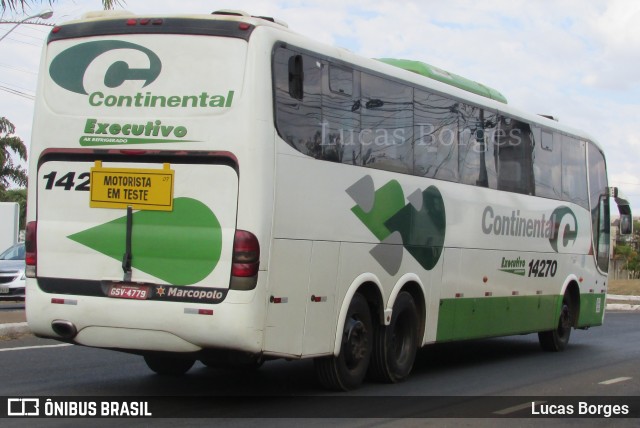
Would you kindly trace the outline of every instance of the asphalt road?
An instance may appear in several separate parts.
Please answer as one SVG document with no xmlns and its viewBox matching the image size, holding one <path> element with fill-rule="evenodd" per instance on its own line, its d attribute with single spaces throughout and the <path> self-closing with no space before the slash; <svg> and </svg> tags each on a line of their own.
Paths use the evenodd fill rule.
<svg viewBox="0 0 640 428">
<path fill-rule="evenodd" d="M 202 406 L 217 410 L 201 416 L 221 416 L 225 426 L 243 426 L 239 417 L 279 417 L 275 419 L 261 419 L 261 426 L 280 426 L 288 415 L 312 418 L 306 425 L 370 426 L 372 420 L 340 418 L 346 416 L 358 418 L 369 415 L 387 419 L 376 419 L 376 425 L 410 426 L 432 423 L 436 426 L 478 426 L 495 426 L 497 421 L 490 419 L 462 419 L 461 423 L 443 419 L 430 420 L 397 418 L 399 413 L 384 409 L 403 407 L 400 416 L 423 416 L 428 409 L 450 417 L 461 416 L 472 406 L 484 406 L 488 416 L 497 411 L 513 412 L 512 416 L 529 417 L 531 412 L 529 397 L 565 397 L 568 404 L 576 395 L 595 403 L 606 395 L 614 402 L 633 396 L 640 406 L 640 313 L 608 313 L 604 326 L 585 331 L 573 331 L 569 348 L 563 353 L 544 353 L 539 348 L 536 335 L 530 335 L 430 346 L 419 354 L 412 376 L 405 383 L 390 385 L 367 383 L 356 391 L 338 394 L 322 392 L 315 381 L 312 361 L 269 361 L 258 371 L 245 371 L 209 369 L 198 363 L 186 376 L 177 378 L 160 377 L 151 373 L 140 357 L 111 351 L 62 345 L 57 342 L 27 336 L 14 340 L 0 342 L 0 397 L 95 396 L 165 396 L 182 397 L 169 414 L 178 417 L 186 417 Z M 637 426 L 638 419 L 572 419 L 555 420 L 553 425 L 608 426 Z M 167 419 L 137 420 L 140 425 L 174 426 L 175 422 Z M 539 426 L 543 420 L 517 419 L 519 426 Z M 9 419 L 7 426 L 27 426 L 24 419 Z M 99 426 L 112 426 L 114 419 L 95 420 Z M 66 426 L 61 419 L 44 421 L 55 426 Z M 513 426 L 514 419 L 503 420 L 503 426 Z M 501 398 L 476 401 L 473 397 L 493 397 Z M 190 425 L 198 425 L 199 419 L 188 419 Z M 445 401 L 438 401 L 440 396 L 449 396 Z M 127 427 L 135 420 L 128 419 Z M 339 418 L 327 420 L 324 416 Z"/>
</svg>

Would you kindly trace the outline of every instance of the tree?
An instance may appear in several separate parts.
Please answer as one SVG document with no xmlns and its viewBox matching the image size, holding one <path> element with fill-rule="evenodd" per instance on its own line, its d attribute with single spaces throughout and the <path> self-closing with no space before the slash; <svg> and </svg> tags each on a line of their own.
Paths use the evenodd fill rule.
<svg viewBox="0 0 640 428">
<path fill-rule="evenodd" d="M 15 133 L 15 126 L 5 117 L 0 117 L 0 193 L 4 193 L 12 182 L 22 187 L 26 186 L 27 182 L 27 175 L 25 170 L 19 165 L 14 164 L 13 156 L 17 155 L 21 160 L 26 161 L 27 157 L 27 149 L 23 141 L 18 136 L 11 135 Z"/>
<path fill-rule="evenodd" d="M 634 250 L 631 246 L 627 245 L 617 245 L 614 252 L 616 258 L 621 258 L 624 262 L 623 269 L 627 271 L 627 279 L 635 278 L 637 272 L 640 267 L 640 260 L 638 252 Z"/>
<path fill-rule="evenodd" d="M 20 9 L 24 11 L 25 7 L 37 3 L 47 3 L 51 6 L 56 0 L 50 0 L 46 1 L 42 0 L 0 0 L 0 8 L 3 12 L 7 10 L 16 11 Z M 105 10 L 113 9 L 124 1 L 120 0 L 102 0 L 102 5 Z"/>
</svg>

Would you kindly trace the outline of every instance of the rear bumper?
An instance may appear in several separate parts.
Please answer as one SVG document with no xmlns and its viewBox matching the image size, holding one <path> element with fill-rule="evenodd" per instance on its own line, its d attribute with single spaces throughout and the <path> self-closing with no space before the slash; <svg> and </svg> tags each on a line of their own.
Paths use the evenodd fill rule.
<svg viewBox="0 0 640 428">
<path fill-rule="evenodd" d="M 229 291 L 223 303 L 215 304 L 131 300 L 126 299 L 46 293 L 39 288 L 35 279 L 27 279 L 26 314 L 30 329 L 35 335 L 73 342 L 81 345 L 135 352 L 154 351 L 179 352 L 196 352 L 206 349 L 227 349 L 255 353 L 262 352 L 264 315 L 266 298 L 263 294 L 259 276 L 258 288 L 250 291 Z M 70 341 L 53 332 L 52 322 L 57 320 L 69 322 L 77 329 L 77 334 Z"/>
</svg>

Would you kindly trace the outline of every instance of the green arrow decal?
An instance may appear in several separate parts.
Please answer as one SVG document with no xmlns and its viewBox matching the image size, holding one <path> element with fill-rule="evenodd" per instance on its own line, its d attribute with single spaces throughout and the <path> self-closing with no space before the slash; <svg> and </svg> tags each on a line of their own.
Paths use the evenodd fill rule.
<svg viewBox="0 0 640 428">
<path fill-rule="evenodd" d="M 200 201 L 189 198 L 175 198 L 174 203 L 174 210 L 170 212 L 152 211 L 139 211 L 133 214 L 132 254 L 133 252 L 132 266 L 173 285 L 188 285 L 198 283 L 208 276 L 216 266 L 220 258 L 222 245 L 222 233 L 220 223 L 212 211 Z M 125 250 L 126 216 L 69 236 L 68 238 L 121 262 Z"/>
</svg>

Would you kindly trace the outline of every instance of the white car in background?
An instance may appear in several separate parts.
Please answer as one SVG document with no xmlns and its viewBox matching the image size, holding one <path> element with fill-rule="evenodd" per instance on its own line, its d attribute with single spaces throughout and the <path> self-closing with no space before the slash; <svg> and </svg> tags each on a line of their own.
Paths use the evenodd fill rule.
<svg viewBox="0 0 640 428">
<path fill-rule="evenodd" d="M 25 287 L 26 283 L 25 270 L 25 243 L 19 243 L 10 247 L 0 254 L 0 300 L 24 300 L 25 296 Z"/>
</svg>

